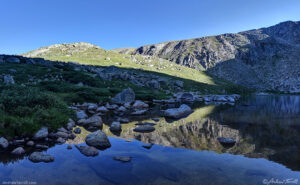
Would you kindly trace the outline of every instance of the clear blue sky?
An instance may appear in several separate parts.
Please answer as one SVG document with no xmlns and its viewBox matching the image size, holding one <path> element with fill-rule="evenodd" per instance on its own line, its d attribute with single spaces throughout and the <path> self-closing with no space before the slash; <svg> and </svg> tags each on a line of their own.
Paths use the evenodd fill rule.
<svg viewBox="0 0 300 185">
<path fill-rule="evenodd" d="M 0 53 L 13 54 L 18 54 L 32 50 L 40 47 L 58 43 L 80 42 L 81 41 L 93 43 L 105 49 L 125 47 L 136 47 L 147 44 L 157 43 L 165 41 L 185 39 L 231 32 L 232 33 L 257 28 L 270 26 L 283 21 L 292 20 L 296 21 L 300 19 L 300 0 L 65 0 L 64 0 L 0 0 Z"/>
</svg>

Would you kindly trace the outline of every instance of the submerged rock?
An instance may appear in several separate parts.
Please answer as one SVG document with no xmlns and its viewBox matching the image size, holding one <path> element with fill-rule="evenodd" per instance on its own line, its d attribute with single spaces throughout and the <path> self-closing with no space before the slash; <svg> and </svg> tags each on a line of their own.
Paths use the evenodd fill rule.
<svg viewBox="0 0 300 185">
<path fill-rule="evenodd" d="M 166 117 L 168 117 L 177 119 L 188 115 L 194 111 L 188 106 L 189 105 L 184 104 L 182 105 L 178 108 L 167 109 L 164 113 Z"/>
<path fill-rule="evenodd" d="M 11 154 L 16 155 L 21 155 L 25 153 L 25 152 L 24 148 L 20 147 L 19 147 L 15 149 L 11 152 Z"/>
<path fill-rule="evenodd" d="M 67 147 L 68 150 L 72 149 L 72 147 L 73 146 L 69 145 Z"/>
<path fill-rule="evenodd" d="M 97 156 L 99 153 L 97 149 L 95 147 L 91 146 L 83 146 L 75 145 L 75 146 L 80 152 L 81 153 L 86 156 Z"/>
<path fill-rule="evenodd" d="M 116 95 L 112 100 L 113 103 L 119 104 L 130 103 L 134 101 L 135 99 L 135 95 L 134 91 L 130 88 L 126 89 Z"/>
<path fill-rule="evenodd" d="M 117 156 L 112 159 L 123 162 L 130 162 L 132 158 L 133 157 L 127 156 Z"/>
<path fill-rule="evenodd" d="M 42 152 L 33 152 L 29 157 L 28 159 L 31 161 L 36 163 L 41 162 L 50 162 L 54 161 L 54 157 L 50 155 L 41 153 Z"/>
<path fill-rule="evenodd" d="M 96 131 L 88 135 L 87 136 L 85 140 L 85 141 L 88 145 L 93 146 L 99 148 L 107 148 L 111 146 L 110 142 L 107 137 L 105 133 L 99 130 L 97 131 Z"/>
<path fill-rule="evenodd" d="M 148 125 L 144 125 L 137 127 L 133 129 L 133 131 L 138 132 L 143 132 L 141 133 L 148 132 L 152 132 L 156 129 L 152 126 Z"/>
<path fill-rule="evenodd" d="M 7 148 L 9 144 L 8 140 L 3 137 L 1 137 L 0 140 L 0 147 L 3 148 Z"/>
<path fill-rule="evenodd" d="M 35 140 L 46 139 L 44 138 L 48 137 L 48 128 L 47 127 L 43 127 L 34 135 L 33 139 Z"/>
</svg>

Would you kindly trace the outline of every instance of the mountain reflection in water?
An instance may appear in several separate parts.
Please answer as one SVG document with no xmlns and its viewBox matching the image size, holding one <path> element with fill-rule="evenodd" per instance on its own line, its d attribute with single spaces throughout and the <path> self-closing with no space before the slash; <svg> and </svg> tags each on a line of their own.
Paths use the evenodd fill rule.
<svg viewBox="0 0 300 185">
<path fill-rule="evenodd" d="M 109 136 L 113 147 L 100 152 L 99 157 L 89 158 L 82 155 L 75 149 L 67 150 L 65 145 L 60 145 L 51 148 L 47 151 L 55 156 L 55 162 L 47 164 L 33 164 L 23 157 L 18 158 L 1 152 L 1 162 L 7 165 L 0 167 L 1 174 L 0 179 L 28 178 L 40 182 L 49 182 L 49 184 L 87 184 L 92 180 L 98 184 L 202 184 L 242 184 L 262 184 L 262 179 L 279 178 L 300 178 L 300 120 L 300 96 L 256 96 L 243 98 L 239 104 L 234 106 L 226 105 L 202 105 L 196 108 L 192 114 L 185 118 L 178 120 L 167 120 L 160 116 L 158 122 L 154 122 L 150 118 L 131 122 L 127 124 L 122 124 L 122 132 L 117 136 L 109 131 L 109 126 L 105 125 L 103 130 Z M 137 133 L 133 131 L 135 124 L 141 121 L 155 123 L 156 130 L 151 133 Z M 233 147 L 225 148 L 218 141 L 218 137 L 230 137 L 237 141 Z M 82 133 L 73 140 L 68 140 L 69 144 L 84 144 L 85 135 L 91 133 L 82 128 Z M 112 159 L 115 155 L 125 155 L 134 157 L 130 163 L 123 164 Z M 155 143 L 151 149 L 142 148 L 143 143 Z M 132 142 L 125 141 L 133 138 Z M 58 178 L 52 179 L 51 175 Z"/>
</svg>

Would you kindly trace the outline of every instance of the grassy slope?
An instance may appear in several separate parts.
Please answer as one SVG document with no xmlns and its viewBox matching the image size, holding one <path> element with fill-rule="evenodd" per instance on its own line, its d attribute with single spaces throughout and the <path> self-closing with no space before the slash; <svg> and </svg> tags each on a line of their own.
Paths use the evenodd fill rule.
<svg viewBox="0 0 300 185">
<path fill-rule="evenodd" d="M 243 93 L 248 90 L 238 86 L 232 84 L 232 83 L 212 77 L 203 72 L 193 69 L 172 63 L 166 60 L 154 57 L 152 57 L 149 59 L 146 57 L 135 55 L 134 56 L 116 53 L 111 51 L 107 51 L 99 48 L 90 48 L 84 51 L 80 52 L 74 52 L 71 50 L 66 49 L 64 50 L 56 48 L 52 48 L 46 53 L 41 54 L 37 56 L 50 60 L 54 60 L 68 62 L 72 61 L 77 62 L 81 64 L 93 65 L 98 66 L 109 66 L 113 65 L 121 68 L 138 69 L 142 69 L 143 71 L 154 72 L 160 75 L 165 75 L 175 77 L 174 80 L 179 78 L 185 82 L 185 90 L 193 91 L 197 91 L 202 94 L 215 93 Z M 109 56 L 110 60 L 106 60 Z"/>
</svg>

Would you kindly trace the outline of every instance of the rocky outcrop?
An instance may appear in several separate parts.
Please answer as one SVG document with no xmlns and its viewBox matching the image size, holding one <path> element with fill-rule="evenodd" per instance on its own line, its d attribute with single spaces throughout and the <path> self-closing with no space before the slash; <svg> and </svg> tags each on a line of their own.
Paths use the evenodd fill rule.
<svg viewBox="0 0 300 185">
<path fill-rule="evenodd" d="M 213 75 L 230 81 L 234 83 L 250 87 L 266 90 L 272 90 L 292 92 L 300 92 L 300 82 L 299 78 L 300 70 L 299 58 L 300 46 L 300 22 L 287 21 L 271 27 L 231 34 L 227 34 L 186 40 L 166 42 L 157 44 L 143 46 L 135 50 L 133 54 L 147 55 L 160 57 L 171 61 L 178 64 L 201 70 L 205 70 Z"/>
</svg>

